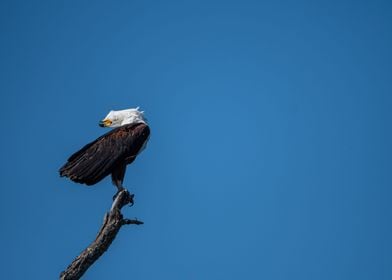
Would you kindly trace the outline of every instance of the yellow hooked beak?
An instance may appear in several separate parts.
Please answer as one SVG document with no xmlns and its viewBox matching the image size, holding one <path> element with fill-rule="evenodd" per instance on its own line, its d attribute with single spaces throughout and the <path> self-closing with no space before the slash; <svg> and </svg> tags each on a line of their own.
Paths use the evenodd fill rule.
<svg viewBox="0 0 392 280">
<path fill-rule="evenodd" d="M 112 123 L 112 121 L 108 119 L 105 119 L 101 121 L 100 120 L 99 125 L 101 127 L 109 127 Z"/>
</svg>

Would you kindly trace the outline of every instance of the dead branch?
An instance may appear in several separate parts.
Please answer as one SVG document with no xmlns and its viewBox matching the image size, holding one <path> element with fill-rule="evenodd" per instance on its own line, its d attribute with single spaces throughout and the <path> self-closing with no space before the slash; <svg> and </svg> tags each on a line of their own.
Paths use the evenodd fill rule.
<svg viewBox="0 0 392 280">
<path fill-rule="evenodd" d="M 121 209 L 128 204 L 133 204 L 133 199 L 134 195 L 130 193 L 125 189 L 118 193 L 109 212 L 105 214 L 103 223 L 94 241 L 78 256 L 74 260 L 67 268 L 67 269 L 60 274 L 60 280 L 73 280 L 80 279 L 87 270 L 109 247 L 115 238 L 120 229 L 123 225 L 134 224 L 139 225 L 144 223 L 136 219 L 132 220 L 128 219 L 124 219 L 121 213 Z"/>
</svg>

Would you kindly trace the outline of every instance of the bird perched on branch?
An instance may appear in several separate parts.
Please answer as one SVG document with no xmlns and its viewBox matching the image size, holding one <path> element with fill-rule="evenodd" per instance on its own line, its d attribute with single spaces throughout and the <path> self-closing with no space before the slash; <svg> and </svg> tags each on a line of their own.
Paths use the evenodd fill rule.
<svg viewBox="0 0 392 280">
<path fill-rule="evenodd" d="M 141 151 L 145 148 L 149 138 L 150 130 L 142 111 L 137 108 L 115 111 L 110 111 L 103 120 L 99 122 L 99 126 L 104 127 L 112 127 L 114 129 L 98 138 L 94 141 L 86 145 L 81 149 L 72 155 L 59 171 L 61 177 L 65 176 L 75 182 L 88 185 L 94 185 L 110 174 L 111 174 L 113 184 L 118 188 L 118 192 L 124 189 L 123 182 L 127 165 L 132 163 Z"/>
</svg>

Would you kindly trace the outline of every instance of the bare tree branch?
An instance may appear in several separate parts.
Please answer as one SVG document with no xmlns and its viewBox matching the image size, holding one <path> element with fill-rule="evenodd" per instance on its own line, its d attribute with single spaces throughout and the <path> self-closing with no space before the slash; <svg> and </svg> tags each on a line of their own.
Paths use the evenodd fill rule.
<svg viewBox="0 0 392 280">
<path fill-rule="evenodd" d="M 124 219 L 121 213 L 121 209 L 128 204 L 133 204 L 133 199 L 134 195 L 129 193 L 125 188 L 124 190 L 120 191 L 116 197 L 109 212 L 105 214 L 103 223 L 94 241 L 78 256 L 74 260 L 67 268 L 67 269 L 60 274 L 60 280 L 74 280 L 79 279 L 87 270 L 109 247 L 115 238 L 121 227 L 125 225 L 133 224 L 140 225 L 144 223 L 136 219 L 132 220 L 128 219 Z"/>
</svg>

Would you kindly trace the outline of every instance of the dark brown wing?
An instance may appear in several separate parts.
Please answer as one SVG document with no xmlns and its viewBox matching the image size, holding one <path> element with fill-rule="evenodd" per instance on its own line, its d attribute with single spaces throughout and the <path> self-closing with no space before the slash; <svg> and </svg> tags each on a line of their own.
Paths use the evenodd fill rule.
<svg viewBox="0 0 392 280">
<path fill-rule="evenodd" d="M 65 176 L 76 182 L 91 185 L 95 184 L 113 172 L 118 165 L 131 163 L 135 158 L 143 146 L 150 133 L 149 127 L 143 123 L 136 124 L 124 125 L 109 132 L 83 147 L 82 149 L 72 155 L 64 166 L 59 169 L 60 176 Z"/>
</svg>

